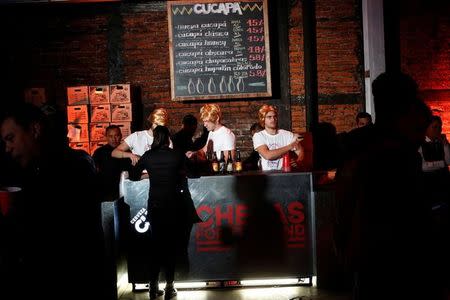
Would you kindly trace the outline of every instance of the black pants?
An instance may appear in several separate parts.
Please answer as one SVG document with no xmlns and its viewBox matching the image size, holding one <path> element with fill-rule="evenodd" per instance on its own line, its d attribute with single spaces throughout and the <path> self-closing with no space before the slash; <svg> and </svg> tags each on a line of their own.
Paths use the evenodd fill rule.
<svg viewBox="0 0 450 300">
<path fill-rule="evenodd" d="M 151 216 L 151 245 L 153 253 L 152 260 L 150 263 L 150 278 L 151 282 L 157 281 L 162 268 L 164 270 L 166 282 L 171 284 L 174 280 L 175 269 L 178 265 L 182 265 L 184 270 L 188 265 L 187 250 L 189 240 L 190 232 L 192 228 L 192 224 L 185 223 L 174 211 L 170 216 L 167 212 L 153 209 Z"/>
</svg>

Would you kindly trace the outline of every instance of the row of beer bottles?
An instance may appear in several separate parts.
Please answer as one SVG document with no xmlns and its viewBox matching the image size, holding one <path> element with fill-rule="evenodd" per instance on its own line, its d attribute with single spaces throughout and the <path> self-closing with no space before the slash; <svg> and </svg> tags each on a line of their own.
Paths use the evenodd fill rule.
<svg viewBox="0 0 450 300">
<path fill-rule="evenodd" d="M 218 159 L 215 150 L 214 152 L 213 150 L 211 162 L 210 160 L 212 172 L 216 174 L 230 174 L 236 172 L 241 172 L 242 170 L 242 164 L 239 150 L 236 150 L 236 157 L 235 161 L 233 161 L 231 153 L 231 151 L 228 151 L 228 156 L 226 160 L 225 159 L 224 151 L 220 151 L 220 158 Z"/>
</svg>

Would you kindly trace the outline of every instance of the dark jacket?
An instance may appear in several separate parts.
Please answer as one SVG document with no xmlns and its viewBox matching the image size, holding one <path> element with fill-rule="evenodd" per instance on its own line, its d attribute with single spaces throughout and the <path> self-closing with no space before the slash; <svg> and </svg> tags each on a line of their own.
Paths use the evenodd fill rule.
<svg viewBox="0 0 450 300">
<path fill-rule="evenodd" d="M 182 220 L 194 223 L 201 221 L 196 213 L 194 205 L 190 195 L 187 183 L 185 163 L 185 157 L 183 153 L 166 147 L 156 149 L 152 149 L 146 152 L 141 158 L 136 166 L 130 174 L 130 178 L 134 180 L 138 179 L 143 169 L 148 171 L 150 182 L 149 199 L 148 207 L 150 211 L 156 210 L 160 213 L 166 213 L 168 217 L 176 216 Z"/>
</svg>

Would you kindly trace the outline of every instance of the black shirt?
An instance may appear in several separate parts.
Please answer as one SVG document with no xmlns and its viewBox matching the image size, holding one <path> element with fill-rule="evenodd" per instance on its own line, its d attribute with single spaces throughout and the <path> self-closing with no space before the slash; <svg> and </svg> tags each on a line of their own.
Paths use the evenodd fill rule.
<svg viewBox="0 0 450 300">
<path fill-rule="evenodd" d="M 98 172 L 98 180 L 101 188 L 101 192 L 100 190 L 102 200 L 113 200 L 118 197 L 119 193 L 119 189 L 120 175 L 122 171 L 126 171 L 130 170 L 131 166 L 131 162 L 128 158 L 122 159 L 112 157 L 111 154 L 114 148 L 108 144 L 107 144 L 97 149 L 94 153 L 93 156 Z"/>
</svg>

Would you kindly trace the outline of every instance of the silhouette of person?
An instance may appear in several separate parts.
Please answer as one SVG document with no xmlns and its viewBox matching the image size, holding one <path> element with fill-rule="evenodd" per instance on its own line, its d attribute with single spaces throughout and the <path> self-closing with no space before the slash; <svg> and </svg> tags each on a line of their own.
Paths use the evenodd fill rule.
<svg viewBox="0 0 450 300">
<path fill-rule="evenodd" d="M 21 176 L 22 202 L 14 217 L 13 240 L 20 252 L 16 254 L 17 263 L 13 271 L 14 275 L 7 288 L 11 288 L 15 300 L 21 297 L 31 297 L 50 284 L 51 288 L 46 294 L 47 299 L 60 299 L 63 293 L 65 299 L 83 299 L 86 290 L 91 290 L 93 298 L 103 299 L 104 295 L 104 247 L 101 223 L 100 204 L 95 198 L 94 169 L 83 153 L 69 148 L 63 140 L 54 136 L 55 128 L 50 127 L 48 120 L 37 107 L 27 104 L 18 104 L 9 108 L 0 121 L 0 131 L 7 155 L 18 163 Z M 82 281 L 83 288 L 70 288 L 70 292 L 65 291 L 67 284 L 72 285 Z"/>
<path fill-rule="evenodd" d="M 197 119 L 192 114 L 188 114 L 183 117 L 182 124 L 182 129 L 175 133 L 172 138 L 173 142 L 174 149 L 181 150 L 184 154 L 188 151 L 197 151 L 201 149 L 205 145 L 208 134 L 207 129 L 203 126 L 202 135 L 194 140 L 194 136 L 196 132 L 198 123 Z"/>
<path fill-rule="evenodd" d="M 176 296 L 177 292 L 174 286 L 174 276 L 178 258 L 186 254 L 190 233 L 193 223 L 201 221 L 197 215 L 193 202 L 190 196 L 187 184 L 185 165 L 186 158 L 183 152 L 170 149 L 170 134 L 166 126 L 156 126 L 153 130 L 154 139 L 150 150 L 145 153 L 138 162 L 135 169 L 131 170 L 130 176 L 132 180 L 140 179 L 141 170 L 146 169 L 149 175 L 150 185 L 148 202 L 151 230 L 151 242 L 154 252 L 151 260 L 149 293 L 150 299 L 155 299 L 165 292 L 158 290 L 158 280 L 160 269 L 164 268 L 166 281 L 165 294 L 165 300 Z"/>
<path fill-rule="evenodd" d="M 191 151 L 197 151 L 203 148 L 206 143 L 209 133 L 205 126 L 204 128 L 203 126 L 202 135 L 194 139 L 194 136 L 196 132 L 198 123 L 197 119 L 192 114 L 188 114 L 183 117 L 183 126 L 181 130 L 174 134 L 172 138 L 173 142 L 174 149 L 178 150 L 184 153 Z M 204 171 L 209 170 L 210 166 L 208 161 L 197 160 L 195 155 L 192 160 L 187 161 L 187 166 L 189 174 L 195 177 L 200 173 Z"/>
<path fill-rule="evenodd" d="M 239 200 L 246 205 L 246 218 L 240 233 L 233 233 L 233 229 L 228 226 L 221 226 L 221 232 L 222 242 L 227 245 L 234 245 L 236 248 L 236 266 L 239 274 L 243 276 L 273 276 L 277 274 L 282 275 L 285 268 L 285 264 L 287 239 L 282 220 L 278 211 L 274 208 L 273 204 L 266 199 L 264 186 L 267 187 L 267 176 L 263 175 L 256 176 L 240 176 L 236 178 L 234 187 Z"/>
<path fill-rule="evenodd" d="M 377 118 L 374 127 L 364 131 L 364 143 L 350 155 L 346 157 L 341 171 L 337 173 L 337 199 L 338 203 L 337 228 L 335 236 L 339 259 L 350 272 L 356 275 L 354 293 L 355 299 L 437 299 L 438 290 L 432 285 L 435 274 L 431 253 L 430 228 L 430 216 L 423 187 L 423 180 L 417 151 L 424 138 L 431 116 L 430 110 L 417 96 L 417 86 L 412 78 L 402 73 L 382 73 L 373 83 L 373 93 Z M 417 277 L 421 277 L 421 285 L 416 284 Z"/>
<path fill-rule="evenodd" d="M 441 276 L 442 283 L 449 285 L 449 278 L 448 273 L 449 267 L 449 259 L 448 255 L 449 251 L 448 238 L 450 231 L 450 213 L 449 209 L 450 193 L 450 173 L 448 167 L 450 163 L 450 146 L 446 138 L 442 133 L 442 119 L 438 116 L 433 116 L 430 124 L 427 129 L 425 139 L 419 149 L 424 175 L 427 199 L 432 212 L 433 228 L 433 236 L 435 244 L 435 250 L 434 255 L 437 257 L 438 265 Z"/>
<path fill-rule="evenodd" d="M 337 167 L 338 151 L 338 142 L 337 137 L 336 128 L 333 124 L 326 122 L 319 122 L 313 133 L 314 164 L 316 170 L 327 170 L 332 169 Z"/>
</svg>

